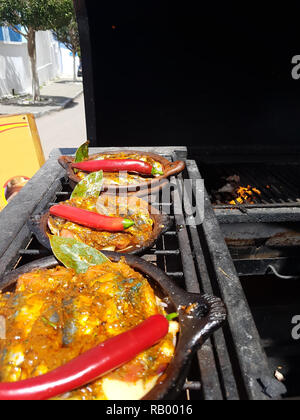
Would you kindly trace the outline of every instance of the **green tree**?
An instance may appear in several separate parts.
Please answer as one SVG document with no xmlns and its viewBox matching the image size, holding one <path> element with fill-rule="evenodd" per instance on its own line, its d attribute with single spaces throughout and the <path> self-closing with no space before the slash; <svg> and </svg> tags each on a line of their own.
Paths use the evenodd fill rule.
<svg viewBox="0 0 300 420">
<path fill-rule="evenodd" d="M 70 22 L 67 26 L 63 26 L 56 28 L 53 32 L 56 39 L 60 42 L 65 45 L 68 50 L 72 52 L 73 58 L 73 80 L 75 81 L 77 80 L 76 73 L 76 54 L 80 55 L 80 42 L 77 22 L 76 20 L 75 11 Z"/>
<path fill-rule="evenodd" d="M 41 31 L 52 30 L 59 27 L 68 26 L 73 17 L 74 9 L 72 0 L 1 0 L 0 5 L 0 25 L 4 25 L 9 27 L 26 38 L 29 57 L 30 57 L 32 73 L 32 81 L 33 97 L 34 101 L 40 101 L 40 90 L 38 73 L 37 68 L 36 43 L 36 32 Z"/>
</svg>

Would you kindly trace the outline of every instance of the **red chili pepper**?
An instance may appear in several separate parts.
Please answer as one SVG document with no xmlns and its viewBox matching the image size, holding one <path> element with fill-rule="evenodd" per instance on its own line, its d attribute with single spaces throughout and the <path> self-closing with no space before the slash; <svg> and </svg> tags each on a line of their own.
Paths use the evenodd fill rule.
<svg viewBox="0 0 300 420">
<path fill-rule="evenodd" d="M 90 350 L 66 364 L 44 375 L 13 383 L 0 383 L 0 400 L 43 400 L 52 398 L 83 386 L 91 382 L 130 361 L 140 353 L 159 342 L 168 332 L 169 323 L 165 317 L 161 315 L 154 315 L 133 329 L 110 339 Z"/>
<path fill-rule="evenodd" d="M 135 172 L 146 175 L 163 175 L 163 172 L 152 166 L 148 163 L 142 161 L 129 159 L 110 159 L 106 160 L 95 160 L 85 161 L 77 163 L 73 163 L 71 167 L 87 172 L 96 172 L 102 170 L 105 172 L 121 172 L 119 171 Z"/>
<path fill-rule="evenodd" d="M 103 231 L 116 232 L 123 231 L 134 225 L 134 221 L 120 217 L 110 217 L 86 210 L 61 204 L 63 205 L 57 205 L 50 208 L 50 214 L 54 216 L 60 217 L 83 226 L 92 228 Z"/>
</svg>

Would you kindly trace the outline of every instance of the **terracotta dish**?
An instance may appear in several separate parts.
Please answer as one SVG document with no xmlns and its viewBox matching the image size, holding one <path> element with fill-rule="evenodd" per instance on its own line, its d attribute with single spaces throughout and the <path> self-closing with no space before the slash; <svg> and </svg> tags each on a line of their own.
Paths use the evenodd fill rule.
<svg viewBox="0 0 300 420">
<path fill-rule="evenodd" d="M 179 332 L 177 336 L 175 347 L 172 351 L 173 356 L 152 388 L 143 398 L 147 400 L 175 399 L 182 390 L 191 362 L 195 353 L 214 332 L 221 327 L 226 319 L 226 310 L 221 300 L 215 297 L 188 293 L 178 287 L 157 267 L 137 257 L 129 255 L 122 255 L 115 253 L 105 252 L 104 254 L 113 262 L 127 263 L 129 270 L 133 269 L 147 279 L 153 293 L 163 304 L 164 312 L 169 313 L 178 312 L 180 318 L 176 320 L 179 324 Z M 9 273 L 0 280 L 0 289 L 4 292 L 14 293 L 14 286 L 21 275 L 37 270 L 53 269 L 60 265 L 54 257 L 49 257 L 34 262 Z M 38 280 L 35 276 L 24 276 L 21 285 L 21 289 L 27 286 L 31 290 L 40 287 Z M 60 283 L 56 278 L 61 272 L 59 270 L 46 284 L 51 288 Z M 56 334 L 50 324 L 43 327 L 42 323 L 37 324 L 34 331 L 39 331 L 38 326 L 47 330 L 46 334 Z M 38 302 L 47 291 L 43 290 L 35 295 Z M 38 342 L 34 342 L 37 352 L 44 352 L 42 347 L 39 351 Z M 42 341 L 46 331 L 36 336 Z M 72 351 L 72 341 L 69 340 L 67 349 Z M 69 278 L 71 292 L 71 283 L 75 281 L 70 273 Z M 82 315 L 81 311 L 74 314 L 76 320 L 77 314 Z M 42 315 L 39 308 L 36 316 Z M 26 332 L 29 327 L 29 319 L 26 325 Z M 97 267 L 92 267 L 92 271 L 98 271 Z M 112 285 L 111 279 L 106 285 Z M 19 318 L 23 312 L 17 312 Z M 69 299 L 64 304 L 71 304 Z M 131 277 L 128 281 L 134 281 Z M 91 339 L 96 336 L 92 334 Z M 35 298 L 30 295 L 30 299 Z"/>
<path fill-rule="evenodd" d="M 165 175 L 148 178 L 136 175 L 128 175 L 132 178 L 127 185 L 118 185 L 110 181 L 111 179 L 112 175 L 117 176 L 117 174 L 104 174 L 104 179 L 106 177 L 111 178 L 106 182 L 104 181 L 103 190 L 113 194 L 117 192 L 123 192 L 127 191 L 130 194 L 141 196 L 147 194 L 151 187 L 151 193 L 162 188 L 168 183 L 168 178 L 173 175 L 177 175 L 185 169 L 185 161 L 180 161 L 172 162 L 157 154 L 150 153 L 131 150 L 124 150 L 115 152 L 94 154 L 89 157 L 90 160 L 97 159 L 102 157 L 108 159 L 126 159 L 128 158 L 140 160 L 148 160 L 148 163 L 155 163 L 161 168 Z M 74 188 L 78 182 L 82 181 L 82 174 L 79 175 L 74 172 L 72 165 L 74 162 L 74 158 L 70 156 L 61 156 L 58 160 L 61 166 L 66 169 L 71 187 Z"/>
<path fill-rule="evenodd" d="M 151 249 L 164 233 L 169 230 L 173 222 L 169 216 L 165 213 L 161 214 L 155 209 L 143 200 L 143 204 L 147 206 L 147 216 L 143 220 L 143 213 L 136 218 L 137 223 L 126 232 L 116 233 L 102 232 L 98 232 L 92 229 L 82 227 L 69 222 L 63 226 L 70 226 L 70 230 L 64 229 L 66 235 L 60 231 L 59 236 L 73 237 L 78 240 L 101 251 L 104 250 L 109 250 L 110 246 L 119 242 L 121 245 L 125 240 L 124 248 L 117 246 L 114 251 L 133 254 L 142 254 Z M 56 219 L 51 216 L 49 212 L 43 214 L 34 216 L 30 218 L 28 224 L 30 229 L 35 235 L 39 242 L 48 249 L 51 250 L 49 235 L 56 233 L 53 229 Z M 130 197 L 128 202 L 132 201 L 134 197 Z M 104 243 L 103 247 L 95 245 Z M 73 235 L 79 235 L 82 237 L 77 237 Z M 143 225 L 138 226 L 139 222 Z M 148 225 L 151 221 L 152 225 Z M 72 227 L 74 233 L 72 235 Z M 118 201 L 121 198 L 117 197 Z M 50 231 L 50 225 L 52 228 Z M 136 199 L 141 201 L 139 198 Z"/>
</svg>

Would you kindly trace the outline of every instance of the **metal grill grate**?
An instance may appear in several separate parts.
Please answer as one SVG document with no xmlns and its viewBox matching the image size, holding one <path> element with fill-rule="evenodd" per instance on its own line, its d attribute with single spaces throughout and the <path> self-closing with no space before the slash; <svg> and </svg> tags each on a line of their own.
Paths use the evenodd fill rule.
<svg viewBox="0 0 300 420">
<path fill-rule="evenodd" d="M 195 161 L 187 161 L 187 170 L 177 178 L 172 178 L 173 191 L 171 203 L 164 203 L 161 192 L 157 198 L 159 209 L 166 211 L 169 206 L 174 223 L 172 227 L 143 258 L 155 264 L 168 274 L 177 284 L 191 292 L 213 294 L 222 298 L 227 305 L 230 315 L 228 324 L 211 338 L 194 357 L 186 383 L 180 399 L 203 400 L 269 399 L 262 391 L 261 383 L 272 382 L 259 341 L 258 335 L 227 248 L 214 215 L 208 198 L 205 199 L 206 217 L 203 226 L 191 226 L 186 224 L 187 214 L 179 215 L 174 213 L 174 196 L 181 190 L 185 179 L 196 180 L 201 177 Z M 18 220 L 18 228 L 10 243 L 2 244 L 3 250 L 0 259 L 0 266 L 3 272 L 20 266 L 47 255 L 48 251 L 39 245 L 26 228 L 26 220 L 32 214 L 36 214 L 47 209 L 49 205 L 69 198 L 71 190 L 62 173 L 53 162 L 48 164 L 57 171 L 43 188 L 44 194 L 42 200 L 34 204 L 27 204 L 32 210 L 22 221 Z M 47 165 L 37 179 L 30 182 L 34 195 L 35 187 L 34 182 L 48 181 Z M 162 153 L 168 160 L 178 160 L 182 156 L 177 156 L 175 152 Z M 21 206 L 26 195 L 26 187 L 15 200 L 20 200 Z M 250 344 L 248 334 L 254 337 Z M 277 398 L 280 394 L 275 392 L 273 396 Z M 7 212 L 15 207 L 11 205 Z M 248 353 L 252 355 L 250 360 Z"/>
<path fill-rule="evenodd" d="M 286 165 L 286 166 L 271 164 L 224 164 L 202 165 L 201 170 L 206 181 L 206 185 L 213 202 L 214 208 L 232 208 L 232 205 L 220 204 L 215 201 L 215 192 L 225 183 L 228 177 L 236 175 L 240 177 L 240 185 L 246 187 L 249 185 L 255 187 L 261 191 L 261 195 L 255 195 L 252 199 L 253 203 L 245 203 L 240 205 L 245 208 L 269 208 L 292 207 L 300 207 L 300 190 L 299 186 L 300 166 L 296 165 Z"/>
</svg>

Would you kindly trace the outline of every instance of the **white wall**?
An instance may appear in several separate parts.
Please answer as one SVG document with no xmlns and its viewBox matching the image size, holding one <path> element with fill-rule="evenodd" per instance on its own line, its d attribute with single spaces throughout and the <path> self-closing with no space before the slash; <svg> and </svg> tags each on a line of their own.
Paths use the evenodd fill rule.
<svg viewBox="0 0 300 420">
<path fill-rule="evenodd" d="M 6 96 L 12 94 L 12 89 L 17 94 L 32 93 L 32 85 L 30 61 L 28 55 L 26 42 L 4 42 L 0 41 L 0 97 Z M 45 83 L 58 77 L 71 77 L 73 74 L 73 60 L 67 49 L 60 47 L 59 43 L 55 41 L 50 31 L 37 32 L 37 64 L 40 81 L 40 86 Z M 76 63 L 79 64 L 78 58 Z"/>
<path fill-rule="evenodd" d="M 15 89 L 15 93 L 23 93 L 31 91 L 31 71 L 30 69 L 27 51 L 27 45 L 24 43 L 12 43 L 0 42 L 0 96 L 4 96 L 12 93 L 12 89 Z"/>
<path fill-rule="evenodd" d="M 62 70 L 61 53 L 57 42 L 53 38 L 53 37 L 50 31 L 44 32 L 39 31 L 36 36 L 37 52 L 37 66 L 40 82 L 40 86 L 46 82 L 55 78 L 61 74 Z"/>
<path fill-rule="evenodd" d="M 73 56 L 71 52 L 65 47 L 61 44 L 60 43 L 60 47 L 62 59 L 62 73 L 64 77 L 73 78 Z M 80 61 L 79 57 L 76 57 L 76 75 L 77 73 L 78 67 L 80 63 Z"/>
</svg>

